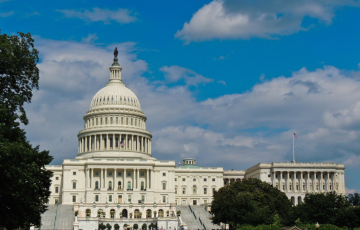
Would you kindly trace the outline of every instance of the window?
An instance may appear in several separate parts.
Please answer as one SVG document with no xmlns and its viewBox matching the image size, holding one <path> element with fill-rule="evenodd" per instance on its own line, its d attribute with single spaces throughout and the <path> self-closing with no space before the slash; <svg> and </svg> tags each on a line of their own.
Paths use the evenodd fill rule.
<svg viewBox="0 0 360 230">
<path fill-rule="evenodd" d="M 270 173 L 268 176 L 269 177 L 271 177 Z"/>
<path fill-rule="evenodd" d="M 208 181 L 207 180 L 207 178 L 204 178 L 204 182 Z"/>
<path fill-rule="evenodd" d="M 166 190 L 166 183 L 163 183 L 163 190 Z"/>
<path fill-rule="evenodd" d="M 215 191 L 215 188 L 212 188 L 212 192 L 214 195 Z"/>
<path fill-rule="evenodd" d="M 163 173 L 163 176 L 166 176 L 166 173 Z"/>
<path fill-rule="evenodd" d="M 99 195 L 95 195 L 95 201 L 98 202 L 99 200 Z"/>
<path fill-rule="evenodd" d="M 197 194 L 197 188 L 195 184 L 193 187 L 193 194 Z"/>
<path fill-rule="evenodd" d="M 76 172 L 73 172 L 73 175 L 76 175 Z"/>
<path fill-rule="evenodd" d="M 112 202 L 112 195 L 109 195 L 109 202 Z"/>
<path fill-rule="evenodd" d="M 128 173 L 128 176 L 131 176 L 131 173 Z"/>
<path fill-rule="evenodd" d="M 205 198 L 204 203 L 205 204 L 207 204 L 207 200 Z"/>
<path fill-rule="evenodd" d="M 207 194 L 207 188 L 204 188 L 204 194 Z"/>
<path fill-rule="evenodd" d="M 59 189 L 58 191 L 59 187 L 55 187 L 55 193 L 58 193 L 59 191 Z"/>
<path fill-rule="evenodd" d="M 118 172 L 118 176 L 121 176 L 121 172 Z"/>
<path fill-rule="evenodd" d="M 129 180 L 128 185 L 128 190 L 131 189 L 131 182 Z"/>
<path fill-rule="evenodd" d="M 145 203 L 145 195 L 142 195 L 141 198 L 142 203 Z"/>
<path fill-rule="evenodd" d="M 128 202 L 131 203 L 131 195 L 128 195 Z"/>
<path fill-rule="evenodd" d="M 100 183 L 97 181 L 95 181 L 95 189 L 99 189 L 98 184 Z"/>
<path fill-rule="evenodd" d="M 141 185 L 141 190 L 144 190 L 144 182 L 142 180 Z"/>
<path fill-rule="evenodd" d="M 186 205 L 186 200 L 182 200 L 182 205 Z"/>
<path fill-rule="evenodd" d="M 186 194 L 186 188 L 182 188 L 182 194 Z"/>
<path fill-rule="evenodd" d="M 99 172 L 95 172 L 95 175 L 98 176 L 99 174 Z"/>
<path fill-rule="evenodd" d="M 194 181 L 196 181 L 195 177 L 193 180 Z"/>
<path fill-rule="evenodd" d="M 73 189 L 76 189 L 76 182 L 73 182 Z"/>
<path fill-rule="evenodd" d="M 185 181 L 185 178 L 182 178 L 182 181 Z"/>
<path fill-rule="evenodd" d="M 72 198 L 72 202 L 76 202 L 76 196 L 73 196 Z"/>
<path fill-rule="evenodd" d="M 112 190 L 112 182 L 110 180 L 108 184 L 108 189 L 111 190 Z"/>
<path fill-rule="evenodd" d="M 121 181 L 118 181 L 118 190 L 121 190 Z"/>
<path fill-rule="evenodd" d="M 177 186 L 175 189 L 175 194 L 177 194 Z"/>
<path fill-rule="evenodd" d="M 177 178 L 175 178 L 175 181 L 177 181 Z"/>
<path fill-rule="evenodd" d="M 215 182 L 215 178 L 212 178 L 212 181 Z"/>
<path fill-rule="evenodd" d="M 163 203 L 166 203 L 166 196 L 163 196 Z"/>
<path fill-rule="evenodd" d="M 109 176 L 112 176 L 112 172 L 109 172 Z"/>
<path fill-rule="evenodd" d="M 59 180 L 59 177 L 56 177 L 56 180 Z"/>
<path fill-rule="evenodd" d="M 289 190 L 292 190 L 292 186 L 291 184 Z"/>
<path fill-rule="evenodd" d="M 142 176 L 143 178 L 144 174 L 143 172 L 139 174 L 141 175 L 139 176 Z"/>
</svg>

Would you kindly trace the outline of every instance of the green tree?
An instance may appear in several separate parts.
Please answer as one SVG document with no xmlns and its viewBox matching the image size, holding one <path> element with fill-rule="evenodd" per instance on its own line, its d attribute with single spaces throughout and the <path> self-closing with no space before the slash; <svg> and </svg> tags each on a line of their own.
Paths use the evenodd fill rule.
<svg viewBox="0 0 360 230">
<path fill-rule="evenodd" d="M 49 189 L 51 181 L 52 172 L 45 170 L 45 165 L 49 164 L 53 158 L 49 155 L 49 151 L 40 151 L 39 146 L 33 147 L 27 139 L 24 131 L 20 127 L 20 122 L 27 126 L 28 122 L 24 108 L 24 103 L 31 103 L 32 94 L 32 89 L 38 89 L 39 71 L 36 65 L 39 59 L 38 52 L 34 47 L 34 41 L 30 34 L 18 33 L 18 36 L 0 35 L 0 176 L 0 227 L 4 227 L 8 229 L 23 228 L 29 228 L 30 224 L 41 225 L 41 213 L 45 212 L 50 193 Z"/>
<path fill-rule="evenodd" d="M 134 229 L 138 229 L 138 224 L 134 224 L 133 227 Z"/>
<path fill-rule="evenodd" d="M 145 223 L 142 225 L 142 229 L 145 230 L 146 230 L 147 227 Z"/>
<path fill-rule="evenodd" d="M 106 226 L 102 223 L 100 223 L 99 226 L 99 230 L 105 230 L 106 228 Z"/>
<path fill-rule="evenodd" d="M 121 227 L 117 224 L 114 225 L 114 230 L 119 230 L 120 228 Z"/>
<path fill-rule="evenodd" d="M 348 194 L 348 199 L 351 205 L 356 206 L 360 205 L 360 197 L 359 193 L 356 193 L 352 194 Z"/>
<path fill-rule="evenodd" d="M 230 224 L 232 229 L 236 229 L 236 225 L 253 225 L 255 226 L 263 224 L 269 224 L 273 223 L 276 213 L 282 219 L 287 219 L 289 212 L 291 209 L 291 203 L 285 194 L 267 183 L 253 178 L 236 182 L 219 189 L 219 191 L 215 192 L 213 196 L 213 201 L 211 205 L 211 211 L 214 215 L 213 222 L 218 224 L 219 222 Z"/>
<path fill-rule="evenodd" d="M 106 223 L 106 229 L 111 230 L 112 226 L 108 223 L 107 225 Z"/>
<path fill-rule="evenodd" d="M 298 205 L 294 208 L 292 216 L 296 218 L 300 218 L 301 222 L 308 224 L 312 224 L 317 222 L 321 225 L 322 224 L 329 224 L 341 227 L 346 226 L 350 227 L 356 225 L 357 221 L 356 220 L 355 211 L 358 209 L 351 207 L 350 203 L 345 196 L 336 194 L 336 192 L 329 192 L 327 193 L 310 193 L 305 195 L 304 202 Z"/>
</svg>

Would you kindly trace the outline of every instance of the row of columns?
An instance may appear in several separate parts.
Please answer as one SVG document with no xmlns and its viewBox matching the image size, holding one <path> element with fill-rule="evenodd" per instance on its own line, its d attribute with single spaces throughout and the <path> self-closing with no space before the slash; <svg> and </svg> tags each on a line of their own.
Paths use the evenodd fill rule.
<svg viewBox="0 0 360 230">
<path fill-rule="evenodd" d="M 113 179 L 112 186 L 111 190 L 115 191 L 119 190 L 117 184 L 118 173 L 121 172 L 123 173 L 123 184 L 121 189 L 122 191 L 126 191 L 128 190 L 127 186 L 127 182 L 131 180 L 127 180 L 127 172 L 133 171 L 132 172 L 132 176 L 131 190 L 140 190 L 139 184 L 140 178 L 140 169 L 132 169 L 127 171 L 127 169 L 126 168 L 122 169 L 117 169 L 101 168 L 100 170 L 99 187 L 98 189 L 108 189 L 107 185 L 108 183 L 107 177 L 108 173 L 109 172 L 113 172 Z M 86 171 L 86 188 L 89 189 L 93 189 L 91 185 L 94 185 L 94 190 L 95 188 L 94 178 L 95 170 L 97 171 L 100 169 L 91 168 L 87 168 Z M 153 174 L 153 170 L 151 169 L 145 169 L 146 173 L 146 179 L 144 187 L 144 189 L 148 190 L 149 189 L 153 189 L 153 180 L 154 182 Z"/>
<path fill-rule="evenodd" d="M 222 179 L 224 180 L 224 186 L 227 185 L 228 185 L 235 182 L 236 181 L 241 181 L 241 179 L 239 178 L 226 178 Z"/>
<path fill-rule="evenodd" d="M 320 191 L 339 190 L 335 186 L 335 173 L 333 172 L 322 171 L 320 172 L 315 171 L 311 172 L 306 172 L 300 171 L 302 172 L 292 171 L 275 171 L 272 175 L 272 182 L 274 187 L 276 186 L 276 182 L 278 182 L 279 190 L 284 191 L 301 191 L 299 192 L 308 191 Z M 319 188 L 316 188 L 316 182 L 318 182 Z M 295 178 L 299 174 L 300 179 Z M 316 178 L 316 174 L 320 176 L 320 178 Z M 293 187 L 290 189 L 290 181 Z M 298 182 L 298 189 L 296 186 L 296 182 Z M 305 189 L 302 187 L 305 183 Z M 276 175 L 280 176 L 276 179 Z M 285 182 L 285 190 L 283 186 Z M 282 176 L 286 173 L 285 177 Z M 332 177 L 329 175 L 332 174 Z M 289 177 L 292 175 L 292 178 Z M 326 175 L 326 178 L 323 177 Z M 322 186 L 325 185 L 325 188 Z M 309 177 L 312 176 L 312 178 Z"/>
<path fill-rule="evenodd" d="M 90 152 L 88 151 L 109 150 L 120 150 L 142 152 L 146 153 L 151 154 L 151 139 L 147 137 L 138 135 L 124 134 L 102 134 L 98 135 L 92 135 L 84 136 L 79 138 L 79 145 L 78 149 L 79 153 Z"/>
</svg>

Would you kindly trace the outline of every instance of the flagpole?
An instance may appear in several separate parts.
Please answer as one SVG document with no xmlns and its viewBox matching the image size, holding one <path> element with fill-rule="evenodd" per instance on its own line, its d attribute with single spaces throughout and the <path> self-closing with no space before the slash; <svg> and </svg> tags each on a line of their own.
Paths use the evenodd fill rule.
<svg viewBox="0 0 360 230">
<path fill-rule="evenodd" d="M 295 164 L 295 157 L 294 144 L 295 133 L 293 133 L 293 161 Z"/>
</svg>

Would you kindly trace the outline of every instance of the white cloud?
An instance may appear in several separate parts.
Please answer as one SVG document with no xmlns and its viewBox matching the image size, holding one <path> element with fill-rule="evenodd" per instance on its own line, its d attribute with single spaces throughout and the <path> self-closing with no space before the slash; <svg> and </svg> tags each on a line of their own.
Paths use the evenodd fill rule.
<svg viewBox="0 0 360 230">
<path fill-rule="evenodd" d="M 223 60 L 227 58 L 225 56 L 221 56 L 218 58 L 213 58 L 213 60 Z"/>
<path fill-rule="evenodd" d="M 65 15 L 65 17 L 70 18 L 79 18 L 86 21 L 93 22 L 101 21 L 105 23 L 109 23 L 113 21 L 123 24 L 132 23 L 130 22 L 134 22 L 138 19 L 133 15 L 132 16 L 132 12 L 127 9 L 121 9 L 121 8 L 115 11 L 110 10 L 106 9 L 102 9 L 95 7 L 97 8 L 93 8 L 93 11 L 85 10 L 78 11 L 74 10 L 57 10 Z"/>
<path fill-rule="evenodd" d="M 318 0 L 310 1 L 296 0 L 292 1 L 282 0 L 260 0 L 256 1 L 234 0 L 215 0 L 201 7 L 192 17 L 189 22 L 185 22 L 182 29 L 177 31 L 175 37 L 185 41 L 185 43 L 215 39 L 247 39 L 252 37 L 271 38 L 275 36 L 292 34 L 302 30 L 308 29 L 302 25 L 304 17 L 309 16 L 327 24 L 331 23 L 334 16 L 335 9 L 340 6 L 359 6 L 360 2 L 352 0 Z"/>
<path fill-rule="evenodd" d="M 221 84 L 226 85 L 226 82 L 222 80 L 218 81 L 217 83 Z"/>
<path fill-rule="evenodd" d="M 82 37 L 81 42 L 88 43 L 92 43 L 96 41 L 97 39 L 98 41 L 98 36 L 97 38 L 96 33 L 92 34 L 87 34 L 89 35 L 85 38 L 83 38 Z"/>
<path fill-rule="evenodd" d="M 201 83 L 208 83 L 213 81 L 213 79 L 207 78 L 189 69 L 184 68 L 176 65 L 172 66 L 165 66 L 159 69 L 163 72 L 167 82 L 177 82 L 181 80 L 185 80 L 186 85 L 191 85 L 196 86 Z"/>
<path fill-rule="evenodd" d="M 14 11 L 11 11 L 7 12 L 2 12 L 0 13 L 0 17 L 8 17 L 13 15 L 14 13 Z"/>
</svg>

